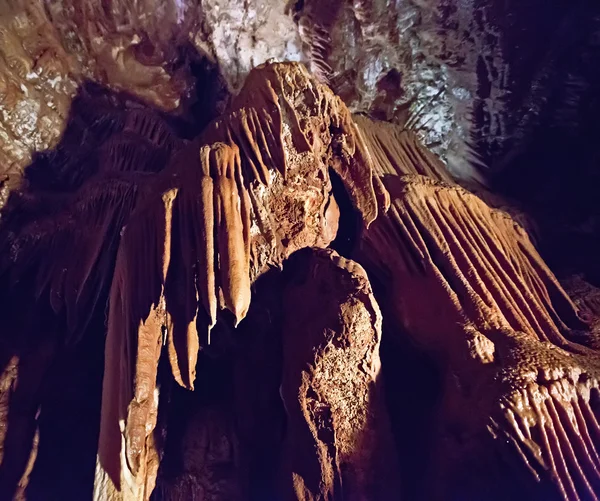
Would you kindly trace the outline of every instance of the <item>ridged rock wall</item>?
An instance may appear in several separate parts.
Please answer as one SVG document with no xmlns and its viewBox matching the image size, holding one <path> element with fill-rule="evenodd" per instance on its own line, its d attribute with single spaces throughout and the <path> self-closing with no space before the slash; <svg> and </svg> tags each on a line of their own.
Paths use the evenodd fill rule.
<svg viewBox="0 0 600 501">
<path fill-rule="evenodd" d="M 430 473 L 437 481 L 425 476 L 421 484 L 425 493 L 440 499 L 469 496 L 488 499 L 500 499 L 527 494 L 548 499 L 595 499 L 599 484 L 598 469 L 598 353 L 592 349 L 597 336 L 578 315 L 577 309 L 538 255 L 524 230 L 503 212 L 489 208 L 482 200 L 458 187 L 421 176 L 403 175 L 404 169 L 397 169 L 398 176 L 383 177 L 393 202 L 387 216 L 377 220 L 364 235 L 358 259 L 384 284 L 382 311 L 394 317 L 395 323 L 442 367 L 443 395 L 437 411 L 437 436 Z"/>
</svg>

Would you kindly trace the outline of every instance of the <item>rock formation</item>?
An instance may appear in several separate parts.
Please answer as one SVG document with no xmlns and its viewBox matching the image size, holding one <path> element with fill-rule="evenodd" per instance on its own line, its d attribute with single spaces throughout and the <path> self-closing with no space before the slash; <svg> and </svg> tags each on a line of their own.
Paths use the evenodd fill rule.
<svg viewBox="0 0 600 501">
<path fill-rule="evenodd" d="M 596 333 L 587 331 L 573 304 L 541 260 L 523 229 L 504 213 L 488 208 L 481 200 L 463 190 L 419 176 L 401 176 L 387 182 L 393 202 L 387 219 L 378 220 L 366 234 L 361 253 L 362 259 L 386 285 L 385 303 L 395 322 L 444 367 L 444 396 L 438 412 L 439 449 L 434 455 L 444 492 L 431 493 L 435 498 L 473 496 L 502 499 L 523 494 L 536 481 L 548 498 L 593 499 L 598 491 L 598 443 L 596 439 L 598 384 L 598 358 L 594 349 Z M 530 474 L 516 475 L 509 490 L 498 475 L 509 461 L 519 462 Z M 474 458 L 486 465 L 480 469 Z"/>
<path fill-rule="evenodd" d="M 253 68 L 227 107 L 205 102 L 198 130 L 189 131 L 187 118 L 166 114 L 178 106 L 189 68 L 175 65 L 165 29 L 146 17 L 114 8 L 99 12 L 87 6 L 77 14 L 90 21 L 79 40 L 96 64 L 82 71 L 131 94 L 103 92 L 89 82 L 73 105 L 72 119 L 55 150 L 34 156 L 22 183 L 5 204 L 0 231 L 0 307 L 6 322 L 0 337 L 0 498 L 41 499 L 48 496 L 105 500 L 424 499 L 598 499 L 600 491 L 600 325 L 593 287 L 574 278 L 566 282 L 571 299 L 540 255 L 527 231 L 509 214 L 462 187 L 412 128 L 354 113 L 324 82 L 336 87 L 331 42 L 348 8 L 309 1 L 291 5 L 312 73 L 301 64 L 268 62 Z M 409 405 L 411 392 L 420 392 L 420 380 L 395 379 L 394 366 L 412 365 L 411 353 L 430 364 L 438 378 L 431 405 Z M 50 459 L 68 430 L 50 428 L 86 400 L 88 422 L 70 438 L 68 461 Z M 361 26 L 361 38 L 372 43 L 381 7 L 354 1 L 351 10 Z M 110 24 L 144 31 L 155 38 L 111 39 Z M 412 433 L 423 454 L 419 471 L 407 469 Z M 165 18 L 194 28 L 186 10 L 173 9 Z M 63 408 L 57 404 L 56 386 L 63 384 L 74 395 Z M 33 6 L 27 15 L 70 17 L 71 9 L 37 11 Z M 68 462 L 79 463 L 80 481 L 65 479 Z M 405 350 L 384 352 L 387 338 Z M 420 421 L 425 435 L 402 424 Z M 28 56 L 20 63 L 28 75 Z"/>
<path fill-rule="evenodd" d="M 283 372 L 281 382 L 281 395 L 288 419 L 283 448 L 284 499 L 395 499 L 400 495 L 397 465 L 387 415 L 384 407 L 379 348 L 381 336 L 381 314 L 371 291 L 366 273 L 357 263 L 345 259 L 331 251 L 313 252 L 311 256 L 296 254 L 287 264 L 291 270 L 290 285 L 285 291 L 283 321 Z"/>
</svg>

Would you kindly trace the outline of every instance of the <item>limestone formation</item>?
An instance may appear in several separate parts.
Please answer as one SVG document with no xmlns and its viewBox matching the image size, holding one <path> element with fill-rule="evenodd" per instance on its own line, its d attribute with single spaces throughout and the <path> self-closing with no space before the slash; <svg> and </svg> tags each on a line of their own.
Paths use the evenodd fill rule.
<svg viewBox="0 0 600 501">
<path fill-rule="evenodd" d="M 147 195 L 142 194 L 122 233 L 111 291 L 96 496 L 110 496 L 111 488 L 125 492 L 123 499 L 146 499 L 153 487 L 159 451 L 152 451 L 152 434 L 155 428 L 159 388 L 155 385 L 161 344 L 166 344 L 174 378 L 182 386 L 193 389 L 199 347 L 210 342 L 210 331 L 217 321 L 217 311 L 227 309 L 233 314 L 235 326 L 246 316 L 250 302 L 250 282 L 268 266 L 275 266 L 296 250 L 307 246 L 326 246 L 335 238 L 338 213 L 332 196 L 327 167 L 329 161 L 337 169 L 367 224 L 377 216 L 378 206 L 366 151 L 354 145 L 360 140 L 347 109 L 327 88 L 311 80 L 306 70 L 297 66 L 279 64 L 255 69 L 233 105 L 231 114 L 209 125 L 200 142 L 214 141 L 210 146 L 202 146 L 194 157 L 195 141 L 173 156 L 172 164 L 159 176 Z M 257 240 L 264 240 L 275 251 L 262 256 L 259 270 Z M 314 193 L 300 199 L 296 184 L 306 182 Z M 266 197 L 258 191 L 271 190 L 274 183 L 278 188 Z M 261 92 L 271 100 L 260 102 Z M 307 115 L 293 115 L 295 108 Z M 261 212 L 272 221 L 259 219 Z M 118 430 L 118 423 L 124 423 L 124 429 Z"/>
<path fill-rule="evenodd" d="M 397 463 L 384 402 L 379 347 L 381 336 L 381 316 L 365 272 L 360 265 L 331 251 L 297 254 L 289 263 L 290 284 L 285 292 L 283 310 L 283 371 L 281 383 L 281 394 L 287 417 L 282 463 L 284 499 L 396 499 L 399 495 Z"/>
<path fill-rule="evenodd" d="M 424 485 L 435 498 L 471 496 L 503 499 L 526 491 L 554 499 L 595 499 L 599 488 L 598 463 L 599 442 L 597 438 L 599 357 L 593 349 L 594 335 L 536 251 L 524 230 L 503 212 L 487 207 L 484 202 L 461 188 L 416 175 L 395 177 L 386 183 L 393 201 L 387 217 L 379 220 L 366 232 L 359 257 L 385 285 L 384 311 L 444 368 L 444 396 L 438 412 L 439 433 L 433 469 L 447 493 Z M 503 471 L 510 462 L 523 470 L 514 476 L 517 487 L 503 485 Z"/>
<path fill-rule="evenodd" d="M 94 401 L 82 436 L 96 445 L 71 449 L 71 456 L 84 458 L 78 480 L 62 480 L 58 492 L 81 481 L 65 498 L 123 501 L 158 499 L 302 499 L 409 499 L 416 492 L 424 499 L 597 499 L 600 488 L 600 374 L 597 301 L 590 292 L 576 295 L 578 283 L 569 282 L 572 300 L 541 257 L 527 232 L 506 212 L 494 208 L 456 183 L 440 160 L 408 129 L 351 112 L 325 84 L 329 46 L 324 33 L 334 29 L 335 12 L 308 1 L 303 12 L 319 16 L 319 24 L 304 33 L 318 77 L 299 64 L 270 62 L 252 69 L 241 89 L 221 114 L 186 136 L 188 123 L 121 94 L 105 94 L 90 84 L 75 102 L 70 124 L 56 149 L 35 157 L 22 185 L 5 204 L 0 231 L 0 309 L 7 326 L 0 335 L 0 496 L 33 500 L 43 491 L 45 471 L 63 471 L 48 447 L 65 439 L 49 425 L 60 422 L 61 410 L 54 407 L 56 380 L 75 390 L 72 402 Z M 418 394 L 422 381 L 394 379 L 392 369 L 417 352 L 435 368 L 440 379 L 430 409 L 406 398 L 408 385 Z M 170 95 L 135 71 L 140 59 L 153 66 L 152 50 L 135 52 L 130 44 L 122 52 L 90 47 L 110 59 L 104 67 L 117 88 L 120 75 L 163 97 Z M 414 476 L 407 473 L 406 436 L 414 433 L 391 411 L 394 407 L 422 424 L 429 438 L 419 445 L 428 459 Z M 354 1 L 353 12 L 368 27 L 373 6 Z M 105 14 L 107 23 L 132 21 L 119 9 Z M 406 347 L 384 359 L 386 339 Z M 86 40 L 102 45 L 91 22 Z M 96 377 L 83 378 L 87 360 Z M 80 15 L 94 17 L 93 7 L 85 7 Z M 30 71 L 26 58 L 13 66 Z"/>
</svg>

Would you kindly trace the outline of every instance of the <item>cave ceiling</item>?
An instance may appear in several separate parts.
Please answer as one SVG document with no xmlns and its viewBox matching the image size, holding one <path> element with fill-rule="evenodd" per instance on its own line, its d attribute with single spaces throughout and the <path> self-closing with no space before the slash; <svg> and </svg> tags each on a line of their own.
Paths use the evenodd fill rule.
<svg viewBox="0 0 600 501">
<path fill-rule="evenodd" d="M 305 62 L 311 71 L 340 95 L 353 112 L 365 112 L 376 118 L 411 126 L 434 152 L 442 156 L 455 175 L 482 180 L 478 166 L 502 168 L 523 148 L 533 129 L 553 108 L 554 120 L 577 120 L 575 99 L 594 83 L 592 78 L 598 15 L 588 2 L 529 2 L 523 7 L 519 2 L 427 0 L 304 1 L 172 0 L 112 0 L 93 4 L 76 0 L 6 0 L 0 8 L 0 25 L 2 58 L 0 71 L 1 147 L 5 192 L 15 184 L 34 153 L 55 146 L 65 126 L 71 100 L 83 81 L 90 80 L 129 93 L 164 111 L 183 113 L 194 98 L 195 78 L 190 73 L 190 59 L 204 59 L 217 66 L 227 92 L 238 91 L 250 69 L 268 60 Z M 551 100 L 559 98 L 561 107 Z"/>
</svg>

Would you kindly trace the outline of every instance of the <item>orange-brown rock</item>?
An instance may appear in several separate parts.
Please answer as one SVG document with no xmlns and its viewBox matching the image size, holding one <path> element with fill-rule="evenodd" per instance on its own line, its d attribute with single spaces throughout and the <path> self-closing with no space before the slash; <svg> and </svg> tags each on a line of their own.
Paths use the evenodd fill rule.
<svg viewBox="0 0 600 501">
<path fill-rule="evenodd" d="M 386 217 L 379 218 L 366 233 L 360 257 L 385 285 L 386 295 L 381 307 L 411 338 L 434 357 L 443 369 L 443 398 L 438 411 L 437 444 L 432 475 L 437 479 L 429 495 L 440 499 L 468 496 L 499 500 L 525 493 L 540 499 L 594 499 L 598 490 L 598 451 L 598 383 L 600 375 L 597 352 L 585 346 L 591 338 L 574 305 L 540 257 L 525 232 L 504 212 L 491 209 L 481 200 L 461 188 L 420 176 L 403 176 L 385 179 L 393 203 Z M 431 488 L 430 477 L 422 489 Z"/>
<path fill-rule="evenodd" d="M 321 164 L 331 167 L 341 178 L 355 206 L 361 214 L 367 225 L 377 217 L 379 204 L 376 189 L 377 178 L 373 176 L 368 154 L 347 107 L 330 89 L 316 81 L 302 65 L 286 63 L 260 65 L 249 74 L 239 95 L 234 98 L 230 113 L 208 126 L 201 138 L 206 142 L 222 141 L 237 144 L 242 152 L 244 175 L 248 180 L 258 179 L 267 186 L 270 181 L 270 169 L 279 172 L 286 180 L 294 177 L 293 169 L 289 166 L 313 163 L 312 171 Z"/>
<path fill-rule="evenodd" d="M 401 175 L 420 175 L 427 176 L 433 179 L 453 183 L 452 178 L 442 161 L 422 145 L 414 132 L 391 123 L 370 119 L 362 115 L 354 115 L 353 119 L 357 127 L 371 158 L 374 172 L 381 178 L 390 175 L 396 176 Z"/>
<path fill-rule="evenodd" d="M 439 160 L 406 129 L 351 114 L 341 100 L 297 63 L 268 63 L 253 70 L 232 105 L 193 141 L 180 140 L 160 115 L 137 104 L 117 111 L 111 99 L 79 110 L 58 150 L 39 156 L 28 173 L 28 183 L 9 201 L 0 232 L 0 294 L 8 332 L 1 335 L 0 418 L 0 442 L 0 493 L 6 497 L 25 496 L 29 478 L 36 475 L 36 455 L 44 454 L 48 383 L 64 353 L 63 341 L 84 340 L 94 322 L 102 327 L 108 292 L 108 329 L 94 498 L 147 501 L 153 492 L 165 453 L 161 415 L 173 405 L 170 383 L 188 395 L 224 375 L 234 389 L 216 403 L 199 399 L 169 426 L 183 425 L 166 456 L 177 471 L 163 474 L 162 493 L 165 499 L 199 496 L 215 499 L 393 499 L 399 496 L 397 455 L 409 454 L 397 444 L 411 431 L 389 421 L 385 400 L 404 399 L 407 381 L 388 379 L 384 393 L 379 357 L 381 336 L 394 336 L 426 353 L 441 374 L 440 400 L 424 419 L 429 461 L 412 482 L 425 499 L 597 499 L 600 488 L 600 409 L 597 299 L 589 288 L 571 300 L 541 258 L 527 233 L 510 217 L 454 183 Z M 88 25 L 92 51 L 114 86 L 135 87 L 147 99 L 177 97 L 159 87 L 172 83 L 146 43 L 126 38 L 96 39 L 98 26 Z M 11 66 L 10 79 L 0 70 L 0 99 L 18 109 L 18 79 L 35 71 L 63 74 L 68 68 L 51 65 L 57 47 L 20 47 L 9 30 L 32 29 L 18 23 L 4 32 L 1 63 Z M 329 250 L 344 216 L 361 223 L 360 248 L 350 261 Z M 226 368 L 202 380 L 196 373 L 219 341 L 236 343 L 242 335 L 248 339 L 221 360 Z M 256 290 L 263 296 L 249 323 L 244 321 Z M 404 413 L 425 412 L 405 398 L 399 405 Z M 272 268 L 285 270 L 265 286 L 259 284 Z M 316 33 L 307 33 L 314 47 L 327 51 Z M 386 325 L 365 272 L 358 261 L 369 271 Z M 353 7 L 363 23 L 365 9 L 358 1 Z M 109 20 L 128 19 L 127 13 L 112 12 Z M 333 189 L 338 177 L 348 196 Z M 94 16 L 94 7 L 84 7 L 81 16 Z"/>
<path fill-rule="evenodd" d="M 283 318 L 283 369 L 281 392 L 287 416 L 287 422 L 282 464 L 284 488 L 281 498 L 309 500 L 334 499 L 395 499 L 398 495 L 398 470 L 383 398 L 379 351 L 381 332 L 381 314 L 373 296 L 366 273 L 359 264 L 345 259 L 332 251 L 303 251 L 288 261 L 289 284 L 284 293 Z"/>
<path fill-rule="evenodd" d="M 72 400 L 89 399 L 83 407 L 81 420 L 86 421 L 93 415 L 92 422 L 76 426 L 62 442 L 66 457 L 62 464 L 73 465 L 79 480 L 67 482 L 60 477 L 56 482 L 66 497 L 92 491 L 85 483 L 93 480 L 93 468 L 89 478 L 80 478 L 79 467 L 86 469 L 89 434 L 97 441 L 97 424 L 95 417 L 97 371 L 102 362 L 92 354 L 104 348 L 103 321 L 107 290 L 112 282 L 115 256 L 122 228 L 129 217 L 150 173 L 160 170 L 178 141 L 154 113 L 141 109 L 128 115 L 128 110 L 111 111 L 102 107 L 107 103 L 99 98 L 96 109 L 87 108 L 84 117 L 78 115 L 58 149 L 38 158 L 30 168 L 28 186 L 14 194 L 3 216 L 1 261 L 2 309 L 6 324 L 0 336 L 2 375 L 1 407 L 8 413 L 0 440 L 6 450 L 1 469 L 2 497 L 11 498 L 19 482 L 19 492 L 25 492 L 30 469 L 23 458 L 36 452 L 31 446 L 35 433 L 41 433 L 43 443 L 41 461 L 48 465 L 47 447 L 52 444 L 47 429 L 69 428 Z M 73 453 L 73 448 L 83 434 L 81 452 Z M 83 353 L 95 360 L 74 361 Z M 76 153 L 68 147 L 74 143 L 80 147 Z M 60 397 L 55 405 L 51 400 L 58 393 Z M 67 384 L 67 390 L 61 391 L 59 384 Z M 57 408 L 68 414 L 60 417 Z M 32 473 L 37 472 L 37 460 Z"/>
<path fill-rule="evenodd" d="M 233 107 L 251 96 L 261 105 L 260 94 L 274 101 L 265 108 L 262 121 L 248 122 L 257 108 L 245 107 L 209 125 L 203 140 L 218 139 L 221 130 L 228 144 L 216 142 L 197 150 L 195 141 L 173 156 L 171 164 L 139 198 L 134 212 L 123 232 L 111 292 L 103 404 L 103 422 L 100 437 L 97 495 L 107 495 L 111 488 L 104 477 L 108 477 L 124 499 L 147 499 L 153 484 L 148 468 L 157 463 L 146 442 L 154 428 L 157 401 L 155 384 L 162 329 L 173 374 L 180 385 L 193 389 L 198 351 L 216 321 L 218 310 L 229 309 L 238 324 L 246 315 L 250 302 L 250 284 L 262 271 L 281 264 L 293 251 L 309 246 L 327 246 L 335 238 L 339 213 L 331 189 L 327 162 L 336 164 L 367 224 L 377 216 L 378 202 L 373 188 L 371 166 L 363 146 L 364 158 L 353 143 L 359 140 L 347 109 L 327 88 L 313 82 L 301 66 L 278 64 L 255 69 Z M 336 150 L 332 145 L 334 141 L 348 141 L 350 146 Z M 265 163 L 262 157 L 278 156 L 281 164 Z M 341 128 L 340 136 L 331 136 L 329 126 Z M 290 119 L 293 110 L 305 112 Z M 133 356 L 136 344 L 141 351 Z M 119 432 L 116 423 L 125 423 Z M 278 126 L 264 129 L 273 122 Z"/>
</svg>

